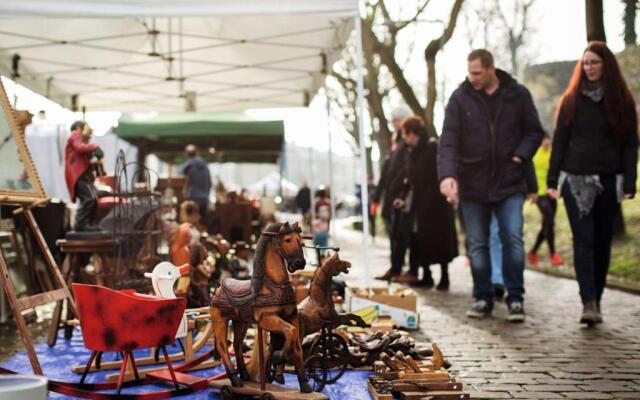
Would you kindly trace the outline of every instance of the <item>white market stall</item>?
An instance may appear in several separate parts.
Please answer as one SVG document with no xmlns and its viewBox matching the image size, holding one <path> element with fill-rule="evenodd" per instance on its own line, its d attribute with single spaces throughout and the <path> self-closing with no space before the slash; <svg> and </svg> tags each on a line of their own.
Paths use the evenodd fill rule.
<svg viewBox="0 0 640 400">
<path fill-rule="evenodd" d="M 312 98 L 323 85 L 327 73 L 339 55 L 355 25 L 357 38 L 361 38 L 358 0 L 175 0 L 70 0 L 62 2 L 43 0 L 3 0 L 0 4 L 0 73 L 72 110 L 140 112 L 147 111 L 217 111 L 269 107 L 291 107 L 308 106 Z M 363 215 L 367 215 L 367 179 L 364 143 L 364 124 L 360 122 L 360 148 Z M 356 40 L 358 53 L 358 117 L 362 120 L 363 106 L 362 53 L 361 40 Z M 367 271 L 368 235 L 363 233 L 364 266 Z M 368 219 L 363 217 L 363 232 L 368 232 Z"/>
</svg>

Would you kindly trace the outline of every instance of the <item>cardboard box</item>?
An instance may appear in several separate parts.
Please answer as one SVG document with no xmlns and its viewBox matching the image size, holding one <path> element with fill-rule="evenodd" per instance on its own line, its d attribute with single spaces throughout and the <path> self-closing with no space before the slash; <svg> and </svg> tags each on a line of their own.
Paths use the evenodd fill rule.
<svg viewBox="0 0 640 400">
<path fill-rule="evenodd" d="M 365 321 L 370 322 L 378 316 L 388 316 L 397 321 L 398 326 L 408 329 L 419 329 L 419 315 L 417 312 L 417 295 L 415 291 L 403 288 L 391 291 L 387 288 L 363 288 L 353 287 L 347 289 L 345 293 L 345 302 L 349 311 L 361 315 Z"/>
</svg>

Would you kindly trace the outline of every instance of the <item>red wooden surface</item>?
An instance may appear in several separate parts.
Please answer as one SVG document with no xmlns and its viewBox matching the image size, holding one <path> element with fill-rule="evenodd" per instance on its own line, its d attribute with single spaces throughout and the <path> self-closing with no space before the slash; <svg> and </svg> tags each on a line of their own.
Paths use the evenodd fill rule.
<svg viewBox="0 0 640 400">
<path fill-rule="evenodd" d="M 72 287 L 77 305 L 84 343 L 88 349 L 96 351 L 129 351 L 140 348 L 159 347 L 173 342 L 177 330 L 186 306 L 186 299 L 182 298 L 172 299 L 165 299 L 152 296 L 136 294 L 131 291 L 117 291 L 107 288 L 93 285 L 73 284 Z"/>
</svg>

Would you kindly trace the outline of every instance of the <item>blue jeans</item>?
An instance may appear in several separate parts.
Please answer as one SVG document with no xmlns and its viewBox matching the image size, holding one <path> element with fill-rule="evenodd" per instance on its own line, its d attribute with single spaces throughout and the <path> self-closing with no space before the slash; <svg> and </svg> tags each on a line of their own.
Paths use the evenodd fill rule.
<svg viewBox="0 0 640 400">
<path fill-rule="evenodd" d="M 492 272 L 491 281 L 493 285 L 504 285 L 502 270 L 502 243 L 499 236 L 499 230 L 497 218 L 494 211 L 491 216 L 490 235 L 490 250 L 491 268 Z"/>
<path fill-rule="evenodd" d="M 524 267 L 523 214 L 524 194 L 518 193 L 497 202 L 476 202 L 462 201 L 460 205 L 466 229 L 466 240 L 467 250 L 471 263 L 473 282 L 473 297 L 477 300 L 484 300 L 493 305 L 493 286 L 491 280 L 492 271 L 489 250 L 491 214 L 495 213 L 497 219 L 502 247 L 503 276 L 505 285 L 508 292 L 507 304 L 523 301 L 524 289 Z"/>
</svg>

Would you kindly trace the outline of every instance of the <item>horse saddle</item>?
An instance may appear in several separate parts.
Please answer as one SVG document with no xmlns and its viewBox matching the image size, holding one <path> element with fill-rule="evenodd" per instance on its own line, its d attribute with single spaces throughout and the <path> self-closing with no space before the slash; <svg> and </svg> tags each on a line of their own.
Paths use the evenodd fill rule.
<svg viewBox="0 0 640 400">
<path fill-rule="evenodd" d="M 252 280 L 240 280 L 232 278 L 227 278 L 222 280 L 221 285 L 222 290 L 230 305 L 234 307 L 242 307 L 256 298 L 257 294 L 252 292 Z"/>
</svg>

